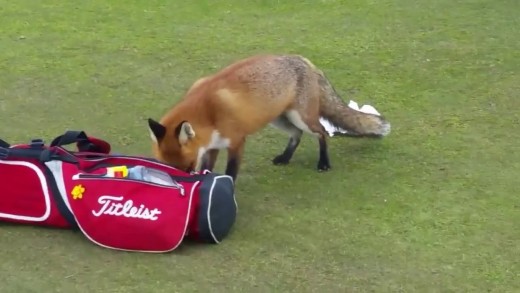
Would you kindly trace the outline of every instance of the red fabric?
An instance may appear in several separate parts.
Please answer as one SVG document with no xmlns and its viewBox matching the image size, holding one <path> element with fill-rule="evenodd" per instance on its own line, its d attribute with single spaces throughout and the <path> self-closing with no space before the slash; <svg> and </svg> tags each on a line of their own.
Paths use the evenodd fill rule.
<svg viewBox="0 0 520 293">
<path fill-rule="evenodd" d="M 107 142 L 104 140 L 89 136 L 88 135 L 88 140 L 93 144 L 94 144 L 97 149 L 98 152 L 106 154 L 109 154 L 111 150 L 111 145 Z M 79 143 L 76 144 L 79 150 Z"/>
<path fill-rule="evenodd" d="M 29 224 L 41 226 L 49 226 L 61 228 L 68 228 L 70 226 L 57 209 L 53 196 L 53 191 L 47 181 L 46 175 L 43 170 L 40 163 L 34 160 L 18 160 L 4 161 L 0 160 L 0 170 L 2 186 L 0 196 L 0 219 L 4 221 L 25 224 Z"/>
<path fill-rule="evenodd" d="M 0 160 L 0 172 L 2 180 L 0 199 L 0 221 L 55 227 L 70 228 L 71 226 L 57 209 L 57 203 L 54 195 L 60 196 L 68 205 L 80 229 L 88 239 L 99 245 L 109 248 L 136 251 L 164 252 L 173 250 L 182 242 L 188 227 L 197 227 L 188 222 L 196 217 L 190 214 L 197 210 L 198 198 L 197 182 L 179 182 L 183 188 L 183 192 L 176 187 L 171 187 L 123 178 L 121 172 L 115 172 L 116 178 L 77 178 L 78 174 L 95 175 L 103 175 L 107 173 L 107 166 L 142 165 L 164 171 L 171 175 L 190 177 L 189 173 L 167 166 L 145 158 L 118 156 L 96 153 L 74 153 L 74 157 L 79 159 L 79 165 L 60 161 L 62 174 L 62 178 L 55 178 L 63 181 L 66 194 L 62 194 L 55 188 L 50 188 L 56 181 L 45 173 L 44 164 L 35 159 L 22 159 Z M 52 149 L 63 154 L 72 154 L 62 148 L 57 147 Z M 83 192 L 75 197 L 74 188 L 80 188 Z M 28 145 L 19 145 L 15 148 L 26 149 Z M 99 158 L 86 158 L 93 155 Z"/>
<path fill-rule="evenodd" d="M 110 248 L 128 250 L 165 252 L 175 249 L 181 242 L 185 235 L 192 197 L 191 189 L 194 183 L 183 183 L 184 196 L 177 187 L 167 187 L 129 179 L 113 178 L 77 178 L 78 171 L 74 165 L 66 164 L 63 169 L 65 178 L 72 178 L 65 182 L 68 201 L 82 232 L 92 241 L 102 246 Z M 93 171 L 88 174 L 106 173 L 106 168 L 102 167 Z M 74 195 L 73 188 L 80 188 L 82 193 Z"/>
</svg>

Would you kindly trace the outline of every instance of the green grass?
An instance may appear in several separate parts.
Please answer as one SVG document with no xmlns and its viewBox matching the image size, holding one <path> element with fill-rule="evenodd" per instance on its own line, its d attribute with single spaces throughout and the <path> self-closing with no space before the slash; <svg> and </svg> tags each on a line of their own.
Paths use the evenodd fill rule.
<svg viewBox="0 0 520 293">
<path fill-rule="evenodd" d="M 285 1 L 172 1 L 0 1 L 0 137 L 17 144 L 38 136 L 48 140 L 68 129 L 79 129 L 108 140 L 119 153 L 151 155 L 146 118 L 159 118 L 198 77 L 212 72 L 240 58 L 262 52 L 303 54 L 325 71 L 344 98 L 372 104 L 393 123 L 392 134 L 382 141 L 335 138 L 330 140 L 332 171 L 322 174 L 316 173 L 317 142 L 306 136 L 290 165 L 283 167 L 271 166 L 270 159 L 285 147 L 286 135 L 270 127 L 249 138 L 236 192 L 240 212 L 232 233 L 220 246 L 187 244 L 171 254 L 157 255 L 118 252 L 97 247 L 77 232 L 0 224 L 0 292 L 466 292 L 520 292 L 520 206 L 519 202 L 520 148 L 520 2 L 513 0 Z M 224 170 L 220 159 L 218 172 Z"/>
</svg>

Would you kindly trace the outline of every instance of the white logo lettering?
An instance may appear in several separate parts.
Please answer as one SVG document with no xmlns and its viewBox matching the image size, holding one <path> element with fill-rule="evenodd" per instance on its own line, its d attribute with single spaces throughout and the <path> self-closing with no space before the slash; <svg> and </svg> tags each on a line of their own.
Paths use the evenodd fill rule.
<svg viewBox="0 0 520 293">
<path fill-rule="evenodd" d="M 102 205 L 101 209 L 97 211 L 92 210 L 93 216 L 99 217 L 104 214 L 105 215 L 110 215 L 119 217 L 122 216 L 132 218 L 137 218 L 155 221 L 161 213 L 157 208 L 151 210 L 147 208 L 142 204 L 138 207 L 134 206 L 132 200 L 128 200 L 122 204 L 123 199 L 123 195 L 118 197 L 105 195 L 98 198 L 98 203 Z"/>
</svg>

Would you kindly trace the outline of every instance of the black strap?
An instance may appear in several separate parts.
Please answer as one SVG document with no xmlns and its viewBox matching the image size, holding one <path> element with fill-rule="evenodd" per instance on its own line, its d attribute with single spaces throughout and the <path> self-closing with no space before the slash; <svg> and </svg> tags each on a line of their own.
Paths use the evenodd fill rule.
<svg viewBox="0 0 520 293">
<path fill-rule="evenodd" d="M 6 148 L 0 147 L 0 159 L 10 159 L 14 158 L 25 159 L 36 159 L 43 163 L 53 160 L 58 160 L 74 164 L 77 164 L 78 162 L 77 158 L 71 154 L 67 152 L 63 153 L 58 153 L 49 149 L 43 149 L 21 148 Z"/>
<path fill-rule="evenodd" d="M 83 142 L 88 142 L 88 138 L 85 132 L 83 131 L 66 131 L 64 134 L 57 137 L 52 141 L 50 145 L 51 147 L 56 146 L 62 146 L 74 143 Z"/>
<path fill-rule="evenodd" d="M 0 147 L 5 148 L 9 148 L 10 146 L 10 144 L 5 141 L 1 139 L 0 140 Z"/>
<path fill-rule="evenodd" d="M 205 174 L 194 174 L 196 175 L 184 176 L 174 176 L 170 175 L 170 177 L 174 180 L 178 182 L 186 182 L 191 183 L 203 180 L 203 179 L 208 176 Z"/>
<path fill-rule="evenodd" d="M 55 201 L 57 209 L 60 213 L 74 230 L 78 230 L 79 226 L 75 220 L 74 216 L 67 206 L 56 183 L 57 182 L 52 172 L 48 166 L 44 165 L 43 168 L 46 176 L 48 180 L 47 181 L 51 190 L 51 192 Z"/>
<path fill-rule="evenodd" d="M 39 159 L 41 154 L 41 149 L 40 144 L 43 145 L 43 141 L 39 139 L 32 140 L 28 148 L 20 149 L 14 148 L 10 148 L 10 145 L 4 141 L 0 139 L 0 159 L 6 159 L 14 157 L 23 158 L 28 158 Z"/>
<path fill-rule="evenodd" d="M 90 141 L 88 137 L 84 131 L 74 131 L 70 130 L 65 132 L 64 134 L 57 137 L 52 141 L 50 145 L 51 147 L 56 146 L 63 146 L 74 143 L 77 143 L 78 149 L 81 152 L 103 152 L 100 147 Z"/>
<path fill-rule="evenodd" d="M 6 148 L 0 147 L 0 159 L 20 158 L 37 159 L 39 160 L 41 155 L 42 155 L 42 150 L 33 149 L 27 148 L 28 149 Z"/>
</svg>

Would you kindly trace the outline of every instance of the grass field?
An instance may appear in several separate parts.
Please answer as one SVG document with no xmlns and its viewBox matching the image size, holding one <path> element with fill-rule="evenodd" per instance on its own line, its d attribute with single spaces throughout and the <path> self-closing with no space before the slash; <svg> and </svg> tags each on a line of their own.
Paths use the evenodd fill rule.
<svg viewBox="0 0 520 293">
<path fill-rule="evenodd" d="M 296 53 L 305 55 L 324 71 L 344 98 L 373 105 L 392 122 L 392 134 L 381 141 L 340 138 L 330 139 L 331 171 L 321 174 L 314 171 L 318 153 L 316 140 L 305 137 L 290 166 L 274 167 L 269 161 L 285 147 L 286 135 L 270 127 L 249 138 L 245 160 L 236 187 L 239 214 L 231 235 L 220 246 L 187 244 L 171 254 L 155 255 L 119 252 L 100 248 L 76 232 L 0 224 L 0 292 L 321 292 L 520 292 L 520 148 L 520 2 L 513 0 L 292 1 L 188 1 L 0 1 L 0 137 L 11 142 L 25 142 L 37 136 L 49 140 L 68 129 L 78 129 L 109 140 L 116 152 L 151 155 L 146 117 L 159 118 L 198 77 L 212 72 L 240 58 L 257 53 Z M 217 172 L 223 170 L 223 159 L 219 160 Z"/>
</svg>

